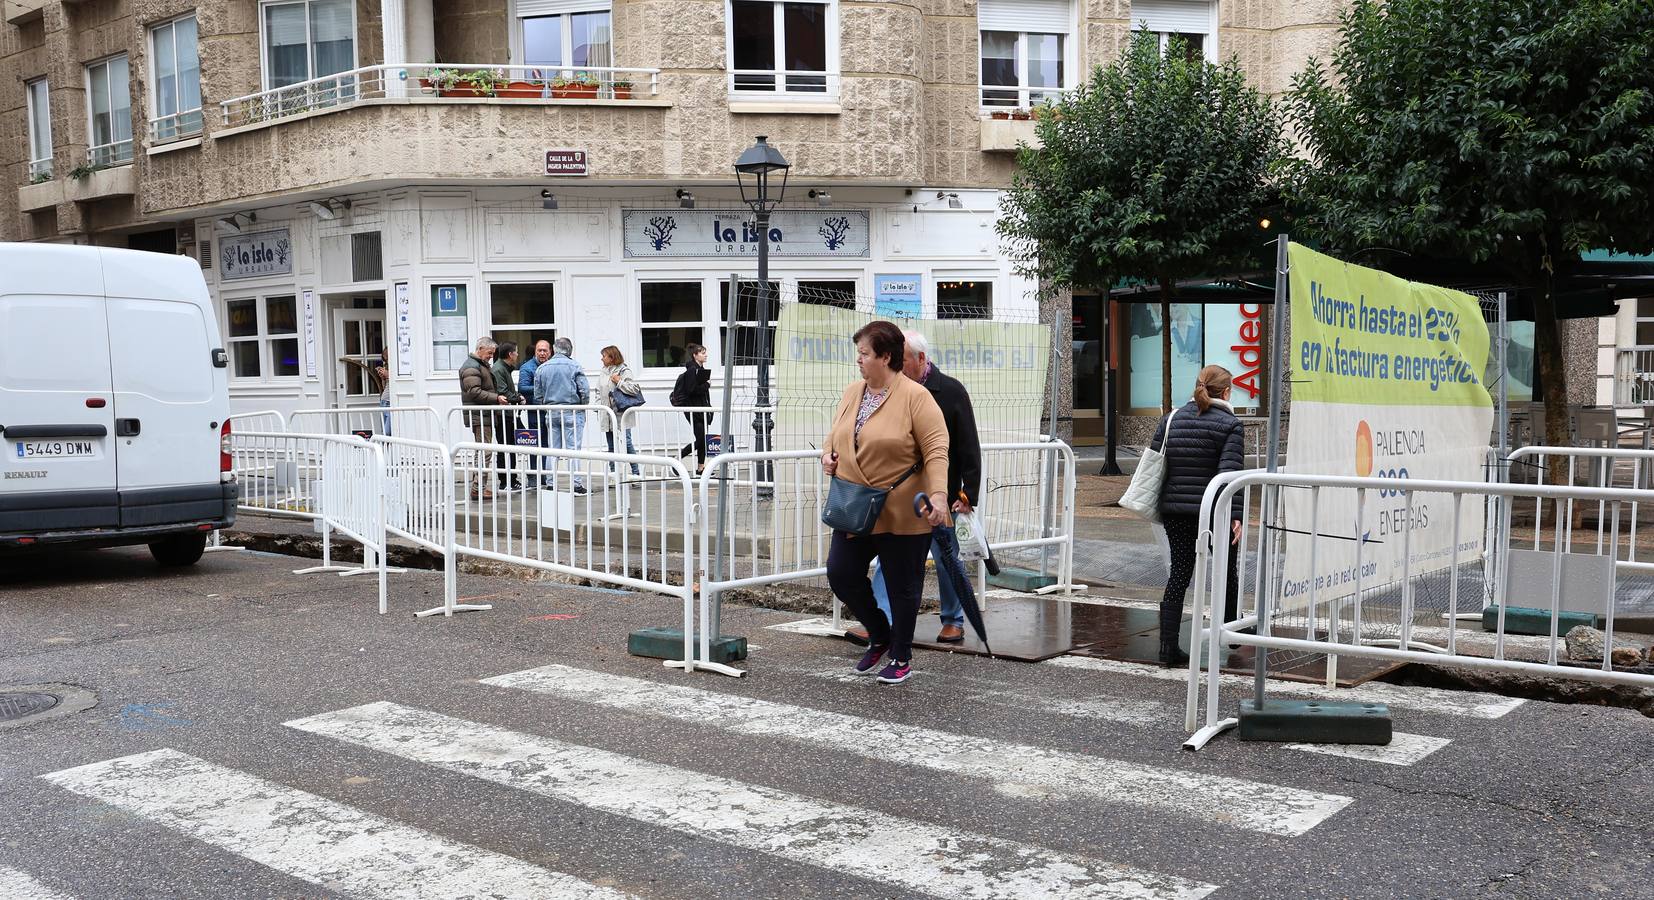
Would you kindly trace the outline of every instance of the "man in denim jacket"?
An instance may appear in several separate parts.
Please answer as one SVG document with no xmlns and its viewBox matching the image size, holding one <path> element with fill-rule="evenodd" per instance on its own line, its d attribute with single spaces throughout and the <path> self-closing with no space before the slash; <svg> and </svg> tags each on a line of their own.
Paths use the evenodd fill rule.
<svg viewBox="0 0 1654 900">
<path fill-rule="evenodd" d="M 554 343 L 554 356 L 534 369 L 534 400 L 537 405 L 584 406 L 590 401 L 589 384 L 581 366 L 572 359 L 572 343 L 567 337 L 558 337 Z M 579 450 L 583 447 L 584 411 L 549 411 L 546 428 L 553 448 Z M 573 494 L 586 494 L 585 480 L 582 474 L 573 474 Z M 579 463 L 571 461 L 570 468 L 577 473 L 582 469 Z M 542 483 L 542 487 L 550 489 L 555 487 L 555 477 L 550 485 Z"/>
</svg>

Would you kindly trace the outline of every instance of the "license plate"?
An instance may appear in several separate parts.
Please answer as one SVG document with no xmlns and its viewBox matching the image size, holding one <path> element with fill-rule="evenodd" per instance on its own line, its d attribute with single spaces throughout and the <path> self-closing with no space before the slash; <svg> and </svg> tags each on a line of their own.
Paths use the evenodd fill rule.
<svg viewBox="0 0 1654 900">
<path fill-rule="evenodd" d="M 55 440 L 53 441 L 37 441 L 15 442 L 15 457 L 20 460 L 62 458 L 95 458 L 98 454 L 98 446 L 96 442 L 87 440 Z"/>
</svg>

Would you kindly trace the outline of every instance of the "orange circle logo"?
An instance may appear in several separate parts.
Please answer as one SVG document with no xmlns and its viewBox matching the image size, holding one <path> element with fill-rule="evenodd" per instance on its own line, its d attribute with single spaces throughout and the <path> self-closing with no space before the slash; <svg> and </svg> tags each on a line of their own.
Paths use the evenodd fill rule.
<svg viewBox="0 0 1654 900">
<path fill-rule="evenodd" d="M 1369 476 L 1373 471 L 1374 450 L 1371 430 L 1367 422 L 1363 420 L 1359 424 L 1356 432 L 1355 447 L 1355 474 L 1360 477 Z"/>
</svg>

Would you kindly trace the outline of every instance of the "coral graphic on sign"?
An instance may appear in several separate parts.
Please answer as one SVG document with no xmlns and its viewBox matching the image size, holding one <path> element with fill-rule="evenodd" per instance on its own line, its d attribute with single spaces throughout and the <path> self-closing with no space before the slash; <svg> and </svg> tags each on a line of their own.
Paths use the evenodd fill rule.
<svg viewBox="0 0 1654 900">
<path fill-rule="evenodd" d="M 836 250 L 844 244 L 850 229 L 850 221 L 848 217 L 840 216 L 827 219 L 819 229 L 818 233 L 824 240 L 827 250 Z"/>
<path fill-rule="evenodd" d="M 676 228 L 676 223 L 674 218 L 670 216 L 655 216 L 650 219 L 649 224 L 644 230 L 644 234 L 650 241 L 655 251 L 659 251 L 671 244 L 671 237 Z"/>
</svg>

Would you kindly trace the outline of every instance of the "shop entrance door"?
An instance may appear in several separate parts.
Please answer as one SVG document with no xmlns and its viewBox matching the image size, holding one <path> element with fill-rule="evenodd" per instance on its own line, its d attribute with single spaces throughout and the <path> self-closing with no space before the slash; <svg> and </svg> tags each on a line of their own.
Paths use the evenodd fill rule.
<svg viewBox="0 0 1654 900">
<path fill-rule="evenodd" d="M 356 406 L 376 406 L 383 386 L 375 372 L 385 347 L 385 312 L 381 298 L 378 308 L 346 308 L 333 311 L 333 346 L 335 350 L 334 405 L 339 407 Z"/>
<path fill-rule="evenodd" d="M 1073 295 L 1071 307 L 1072 313 L 1073 409 L 1075 442 L 1081 444 L 1100 443 L 1104 435 L 1103 408 L 1103 299 L 1095 296 Z"/>
</svg>

